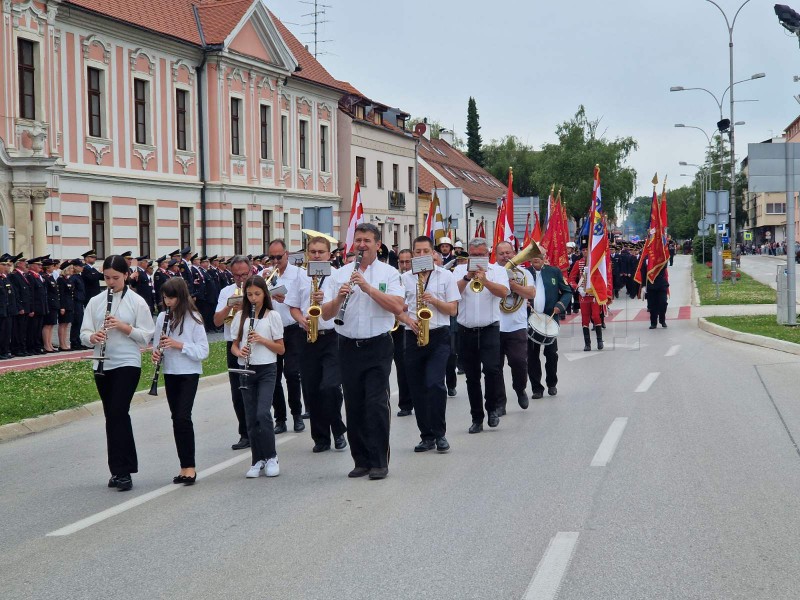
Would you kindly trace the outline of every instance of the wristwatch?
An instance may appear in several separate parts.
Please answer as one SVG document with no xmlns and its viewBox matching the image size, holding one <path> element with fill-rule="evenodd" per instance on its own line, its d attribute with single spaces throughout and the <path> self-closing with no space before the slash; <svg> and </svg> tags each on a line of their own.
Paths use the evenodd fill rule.
<svg viewBox="0 0 800 600">
<path fill-rule="evenodd" d="M 469 277 L 465 275 L 463 278 L 463 279 L 465 282 L 469 282 L 471 281 L 471 277 L 470 279 Z"/>
</svg>

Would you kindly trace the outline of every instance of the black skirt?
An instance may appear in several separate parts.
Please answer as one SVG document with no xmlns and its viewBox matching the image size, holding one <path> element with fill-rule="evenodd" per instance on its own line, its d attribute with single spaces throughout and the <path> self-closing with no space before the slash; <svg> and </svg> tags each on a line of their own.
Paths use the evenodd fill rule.
<svg viewBox="0 0 800 600">
<path fill-rule="evenodd" d="M 58 310 L 52 310 L 43 316 L 43 325 L 56 325 L 58 321 Z"/>
<path fill-rule="evenodd" d="M 63 315 L 58 313 L 58 324 L 68 324 L 72 323 L 73 317 L 73 311 L 66 311 Z"/>
</svg>

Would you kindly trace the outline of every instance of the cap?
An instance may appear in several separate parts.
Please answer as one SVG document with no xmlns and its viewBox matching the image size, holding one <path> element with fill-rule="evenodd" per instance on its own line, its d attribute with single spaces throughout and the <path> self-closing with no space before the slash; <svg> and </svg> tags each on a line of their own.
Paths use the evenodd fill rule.
<svg viewBox="0 0 800 600">
<path fill-rule="evenodd" d="M 449 237 L 445 236 L 439 239 L 437 246 L 439 246 L 443 244 L 447 244 L 452 246 L 453 244 L 452 240 Z"/>
<path fill-rule="evenodd" d="M 566 245 L 567 248 L 575 248 L 576 246 L 577 245 L 573 242 L 567 242 Z"/>
<path fill-rule="evenodd" d="M 52 266 L 58 264 L 58 261 L 52 259 L 46 258 L 42 260 L 42 266 L 45 267 Z"/>
<path fill-rule="evenodd" d="M 16 263 L 17 262 L 21 262 L 25 261 L 25 263 L 27 259 L 24 258 L 23 253 L 18 254 L 18 255 L 10 257 L 11 261 Z"/>
<path fill-rule="evenodd" d="M 205 255 L 203 255 L 200 259 L 201 262 L 204 262 L 209 260 L 207 256 Z"/>
<path fill-rule="evenodd" d="M 44 260 L 44 257 L 34 257 L 27 261 L 30 264 L 36 264 L 41 265 L 43 260 Z"/>
<path fill-rule="evenodd" d="M 155 262 L 160 265 L 160 263 L 161 263 L 167 260 L 167 256 L 165 255 L 164 255 L 163 256 L 156 259 Z"/>
<path fill-rule="evenodd" d="M 210 256 L 208 260 L 211 262 L 217 261 L 218 260 L 218 256 L 216 255 Z"/>
<path fill-rule="evenodd" d="M 91 257 L 96 258 L 96 252 L 94 249 L 90 249 L 90 250 L 86 252 L 81 255 L 83 258 L 87 258 Z"/>
<path fill-rule="evenodd" d="M 168 268 L 178 264 L 179 260 L 178 262 L 176 259 L 171 259 L 168 263 Z"/>
<path fill-rule="evenodd" d="M 136 260 L 139 261 L 148 260 L 149 262 L 150 258 L 149 255 L 145 255 L 137 257 L 136 256 Z"/>
<path fill-rule="evenodd" d="M 132 253 L 131 251 L 127 251 L 123 253 L 120 255 L 124 258 L 128 259 L 132 259 Z"/>
<path fill-rule="evenodd" d="M 70 263 L 71 265 L 79 267 L 83 267 L 85 263 L 82 260 L 78 259 L 73 259 Z"/>
<path fill-rule="evenodd" d="M 191 254 L 191 247 L 189 246 L 186 247 L 178 251 L 179 252 L 181 256 L 185 256 Z"/>
<path fill-rule="evenodd" d="M 463 248 L 463 246 L 462 242 L 458 241 L 454 243 L 454 248 Z"/>
<path fill-rule="evenodd" d="M 198 258 L 198 254 L 196 252 L 191 258 L 192 262 L 193 261 Z"/>
<path fill-rule="evenodd" d="M 175 257 L 180 255 L 181 253 L 180 249 L 176 249 L 175 251 L 171 252 L 168 256 L 171 258 Z"/>
</svg>

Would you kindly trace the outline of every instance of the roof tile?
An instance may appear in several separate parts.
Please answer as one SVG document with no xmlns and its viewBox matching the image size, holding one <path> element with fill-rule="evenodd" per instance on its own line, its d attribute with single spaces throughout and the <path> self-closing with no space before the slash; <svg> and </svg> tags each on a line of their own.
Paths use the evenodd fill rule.
<svg viewBox="0 0 800 600">
<path fill-rule="evenodd" d="M 487 171 L 475 163 L 459 151 L 440 139 L 424 139 L 419 146 L 419 156 L 440 176 L 455 186 L 462 188 L 466 196 L 473 200 L 495 204 L 498 198 L 504 195 L 506 189 L 504 185 Z M 440 184 L 432 175 L 426 176 L 424 168 L 420 172 L 420 189 L 426 193 L 430 193 L 433 187 Z M 462 171 L 469 173 L 477 182 L 467 178 Z M 482 178 L 486 178 L 494 183 L 494 185 L 485 182 Z"/>
</svg>

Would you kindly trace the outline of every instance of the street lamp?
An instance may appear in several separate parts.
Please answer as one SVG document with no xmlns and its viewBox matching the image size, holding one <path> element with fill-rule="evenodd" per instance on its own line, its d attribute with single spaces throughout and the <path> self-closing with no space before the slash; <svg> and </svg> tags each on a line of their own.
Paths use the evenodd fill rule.
<svg viewBox="0 0 800 600">
<path fill-rule="evenodd" d="M 724 102 L 725 95 L 731 90 L 733 86 L 749 81 L 764 78 L 767 74 L 760 72 L 752 75 L 748 78 L 730 84 L 724 91 L 719 99 L 714 93 L 707 89 L 702 87 L 671 86 L 668 90 L 671 92 L 688 91 L 703 91 L 710 95 L 714 100 L 719 110 L 720 120 L 722 119 L 722 106 Z"/>
</svg>

